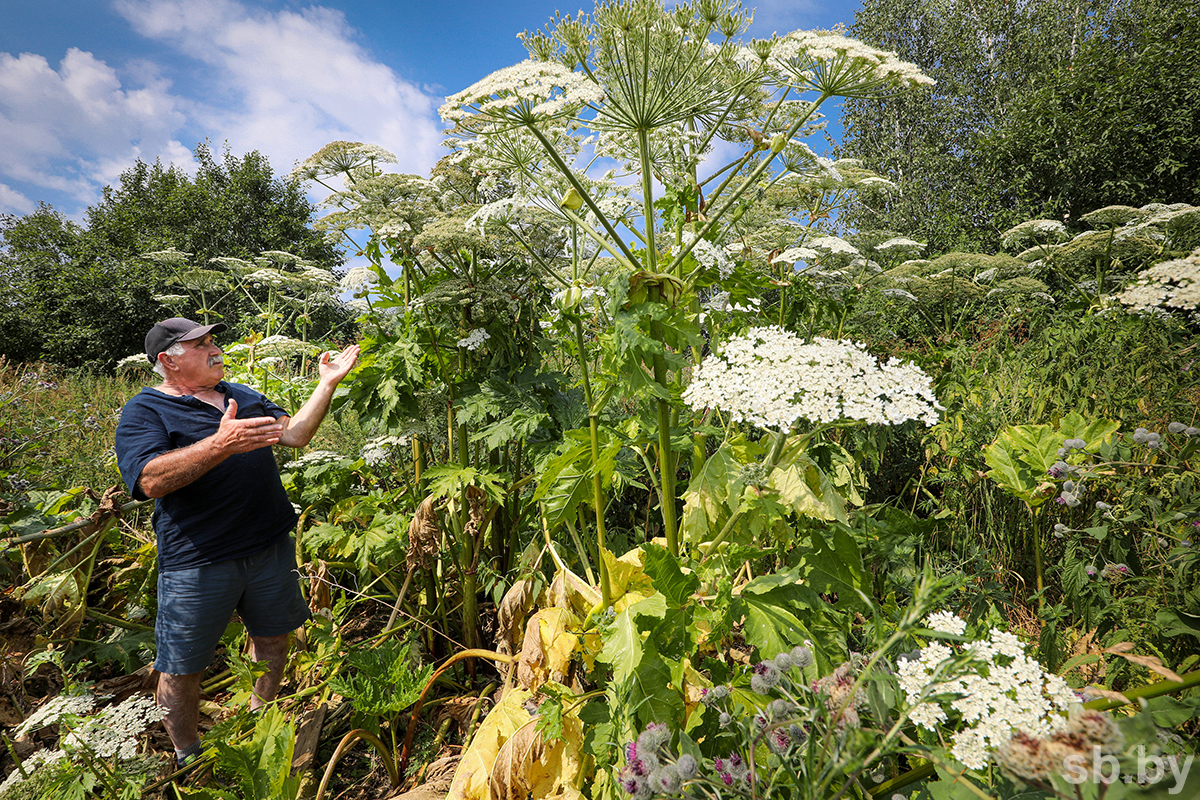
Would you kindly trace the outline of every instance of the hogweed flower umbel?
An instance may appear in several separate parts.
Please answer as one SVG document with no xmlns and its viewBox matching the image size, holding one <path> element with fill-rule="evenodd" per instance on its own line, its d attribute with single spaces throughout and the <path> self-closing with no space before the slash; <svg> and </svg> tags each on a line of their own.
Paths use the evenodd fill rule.
<svg viewBox="0 0 1200 800">
<path fill-rule="evenodd" d="M 992 751 L 1011 740 L 1015 731 L 1024 731 L 1036 736 L 1048 736 L 1065 725 L 1067 708 L 1077 700 L 1074 693 L 1058 675 L 1045 672 L 1037 661 L 1028 657 L 1016 635 L 992 629 L 987 637 L 956 649 L 936 641 L 921 650 L 917 657 L 897 662 L 898 683 L 910 707 L 910 717 L 915 724 L 932 731 L 944 731 L 953 713 L 959 720 L 959 729 L 952 737 L 951 755 L 969 768 L 981 769 L 987 765 Z M 927 622 L 949 632 L 960 628 L 944 615 L 933 615 Z"/>
<path fill-rule="evenodd" d="M 808 343 L 777 327 L 760 327 L 728 340 L 722 353 L 705 357 L 682 397 L 692 409 L 721 408 L 735 421 L 745 421 L 762 427 L 786 431 L 801 418 L 818 424 L 846 419 L 893 425 L 915 419 L 931 425 L 937 422 L 940 409 L 928 376 L 914 365 L 893 359 L 882 364 L 855 342 L 818 338 Z"/>
<path fill-rule="evenodd" d="M 526 60 L 494 72 L 466 89 L 449 96 L 438 112 L 445 121 L 466 123 L 477 117 L 499 122 L 527 124 L 575 113 L 583 106 L 600 102 L 604 96 L 604 90 L 585 74 L 575 72 L 558 62 Z"/>
</svg>

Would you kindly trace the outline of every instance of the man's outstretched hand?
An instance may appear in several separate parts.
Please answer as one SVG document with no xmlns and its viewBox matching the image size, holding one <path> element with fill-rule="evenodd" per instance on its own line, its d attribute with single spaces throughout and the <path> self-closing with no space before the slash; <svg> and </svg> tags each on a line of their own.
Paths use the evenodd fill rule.
<svg viewBox="0 0 1200 800">
<path fill-rule="evenodd" d="M 345 377 L 356 364 L 360 351 L 359 345 L 355 344 L 347 347 L 339 353 L 333 354 L 329 351 L 322 353 L 318 368 L 320 380 L 330 385 L 335 386 Z"/>
<path fill-rule="evenodd" d="M 238 407 L 236 401 L 230 397 L 213 442 L 217 449 L 228 454 L 243 453 L 275 444 L 280 440 L 284 427 L 275 419 L 269 416 L 240 419 L 236 418 Z"/>
</svg>

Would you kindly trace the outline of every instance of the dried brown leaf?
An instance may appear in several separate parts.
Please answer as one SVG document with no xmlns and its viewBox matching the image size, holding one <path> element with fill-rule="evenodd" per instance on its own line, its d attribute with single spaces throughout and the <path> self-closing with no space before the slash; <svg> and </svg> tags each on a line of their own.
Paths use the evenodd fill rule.
<svg viewBox="0 0 1200 800">
<path fill-rule="evenodd" d="M 510 656 L 514 652 L 517 642 L 523 636 L 526 616 L 532 608 L 535 601 L 534 584 L 530 578 L 516 581 L 505 595 L 500 604 L 498 610 L 497 651 Z"/>
<path fill-rule="evenodd" d="M 409 542 L 406 560 L 408 570 L 426 569 L 430 566 L 432 557 L 438 553 L 441 536 L 436 514 L 434 498 L 430 497 L 422 501 L 418 506 L 409 527 Z"/>
<path fill-rule="evenodd" d="M 1155 656 L 1149 656 L 1124 653 L 1116 653 L 1132 663 L 1140 665 L 1172 681 L 1182 683 L 1184 679 L 1175 672 L 1163 665 L 1160 659 Z"/>
</svg>

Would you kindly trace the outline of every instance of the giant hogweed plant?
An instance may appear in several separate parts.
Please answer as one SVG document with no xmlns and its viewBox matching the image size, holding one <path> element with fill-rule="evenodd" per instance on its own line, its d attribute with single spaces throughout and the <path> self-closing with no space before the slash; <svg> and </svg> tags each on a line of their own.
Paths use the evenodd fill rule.
<svg viewBox="0 0 1200 800">
<path fill-rule="evenodd" d="M 668 11 L 652 2 L 601 3 L 592 16 L 556 18 L 545 31 L 522 36 L 532 59 L 498 72 L 448 98 L 440 113 L 456 124 L 462 150 L 483 152 L 518 175 L 525 205 L 558 211 L 570 223 L 573 242 L 580 235 L 612 259 L 607 325 L 599 334 L 597 367 L 585 378 L 593 471 L 601 452 L 595 421 L 613 395 L 635 398 L 650 406 L 650 430 L 634 434 L 653 443 L 656 473 L 648 473 L 657 494 L 667 548 L 674 554 L 681 552 L 675 481 L 680 458 L 674 439 L 688 435 L 678 397 L 702 351 L 698 291 L 757 279 L 724 249 L 738 240 L 737 222 L 756 196 L 795 172 L 826 171 L 798 135 L 808 130 L 822 104 L 831 97 L 859 96 L 927 82 L 914 66 L 835 34 L 800 32 L 743 46 L 735 39 L 746 31 L 752 17 L 738 6 L 706 1 Z M 614 161 L 640 180 L 641 198 L 628 198 L 587 177 L 587 167 L 555 145 L 566 133 L 592 131 L 594 155 Z M 742 156 L 702 180 L 698 174 L 700 160 L 720 139 L 742 145 Z M 599 550 L 603 550 L 603 498 L 592 492 Z M 514 132 L 543 148 L 534 158 L 526 146 L 511 158 Z M 563 311 L 570 311 L 578 292 L 567 291 Z M 578 246 L 571 251 L 573 266 L 584 253 Z M 611 594 L 601 568 L 602 594 Z M 619 227 L 632 232 L 631 241 L 617 232 Z M 580 352 L 587 342 L 576 332 Z M 706 447 L 701 433 L 695 448 Z"/>
</svg>

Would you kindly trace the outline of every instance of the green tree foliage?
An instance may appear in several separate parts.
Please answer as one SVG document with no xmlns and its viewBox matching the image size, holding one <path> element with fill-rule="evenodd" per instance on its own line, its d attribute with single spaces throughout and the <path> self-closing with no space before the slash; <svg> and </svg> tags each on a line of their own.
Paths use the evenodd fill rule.
<svg viewBox="0 0 1200 800">
<path fill-rule="evenodd" d="M 87 229 L 115 254 L 123 258 L 171 247 L 194 255 L 196 264 L 205 266 L 210 258 L 225 256 L 247 258 L 265 250 L 284 250 L 319 264 L 338 263 L 336 248 L 308 226 L 315 210 L 297 184 L 275 177 L 267 158 L 255 150 L 239 158 L 226 149 L 219 160 L 208 145 L 201 142 L 194 151 L 199 166 L 194 179 L 175 166 L 139 162 L 121 175 L 119 187 L 105 187 L 101 201 L 86 211 Z"/>
<path fill-rule="evenodd" d="M 1021 111 L 982 141 L 1013 200 L 1033 215 L 1078 218 L 1080 214 L 1109 204 L 1200 203 L 1200 43 L 1200 30 L 1191 14 L 1179 9 L 1160 11 L 1146 9 L 1146 26 L 1125 34 L 1086 42 L 1071 63 L 1058 66 L 1050 80 L 1022 95 Z"/>
<path fill-rule="evenodd" d="M 849 214 L 852 225 L 900 230 L 928 244 L 931 252 L 954 250 L 995 251 L 1000 232 L 1034 214 L 1041 176 L 1028 176 L 1069 151 L 1072 161 L 1095 160 L 1124 146 L 1113 139 L 1113 125 L 1096 126 L 1102 116 L 1091 111 L 1072 119 L 1091 93 L 1100 93 L 1113 110 L 1122 103 L 1120 136 L 1141 139 L 1140 151 L 1149 153 L 1159 140 L 1154 121 L 1179 112 L 1183 91 L 1160 97 L 1149 91 L 1153 78 L 1128 66 L 1133 43 L 1176 35 L 1155 21 L 1165 18 L 1156 3 L 1134 5 L 1124 0 L 1033 0 L 1024 4 L 992 0 L 969 3 L 932 0 L 866 0 L 850 32 L 866 42 L 892 50 L 920 66 L 938 82 L 931 90 L 872 100 L 848 100 L 845 106 L 845 153 L 895 181 L 901 189 L 881 205 Z M 1146 161 L 1121 158 L 1112 163 L 1109 180 L 1119 185 L 1127 171 L 1144 168 Z M 1003 156 L 994 155 L 1000 134 L 1010 129 L 1024 131 L 1022 152 L 1000 145 Z M 1058 129 L 1069 129 L 1097 144 L 1081 152 L 1077 142 L 1060 139 Z M 1091 181 L 1095 175 L 1075 167 L 1057 171 L 1068 181 Z M 1162 42 L 1160 50 L 1173 54 L 1181 70 L 1187 45 Z M 1081 213 L 1114 201 L 1097 193 L 1076 209 Z M 1013 160 L 1019 157 L 1027 174 L 1014 192 Z M 1138 119 L 1142 108 L 1155 110 L 1150 119 Z M 1177 122 L 1171 130 L 1183 130 L 1187 123 Z"/>
<path fill-rule="evenodd" d="M 102 249 L 86 230 L 44 204 L 36 211 L 23 217 L 6 216 L 0 224 L 0 276 L 7 290 L 0 304 L 0 356 L 19 361 L 45 360 L 69 366 L 109 363 L 136 350 L 158 307 L 150 297 L 155 278 L 150 264 L 141 260 L 116 258 Z"/>
<path fill-rule="evenodd" d="M 195 179 L 176 167 L 138 162 L 85 213 L 85 225 L 76 224 L 46 204 L 25 217 L 7 216 L 0 220 L 0 276 L 9 290 L 0 306 L 0 356 L 19 361 L 44 360 L 72 367 L 106 368 L 122 357 L 142 350 L 144 333 L 157 319 L 176 313 L 154 300 L 155 293 L 177 291 L 170 286 L 177 267 L 144 259 L 140 254 L 171 248 L 193 254 L 192 264 L 207 267 L 209 258 L 224 256 L 249 257 L 266 250 L 283 250 L 329 268 L 342 262 L 336 247 L 309 226 L 314 209 L 297 183 L 275 177 L 266 158 L 255 151 L 239 157 L 227 151 L 219 161 L 206 144 L 200 144 L 195 152 L 199 166 Z M 319 335 L 335 322 L 327 309 L 326 318 L 313 320 L 313 333 Z M 234 327 L 245 310 L 235 306 L 226 312 L 225 322 Z"/>
</svg>

